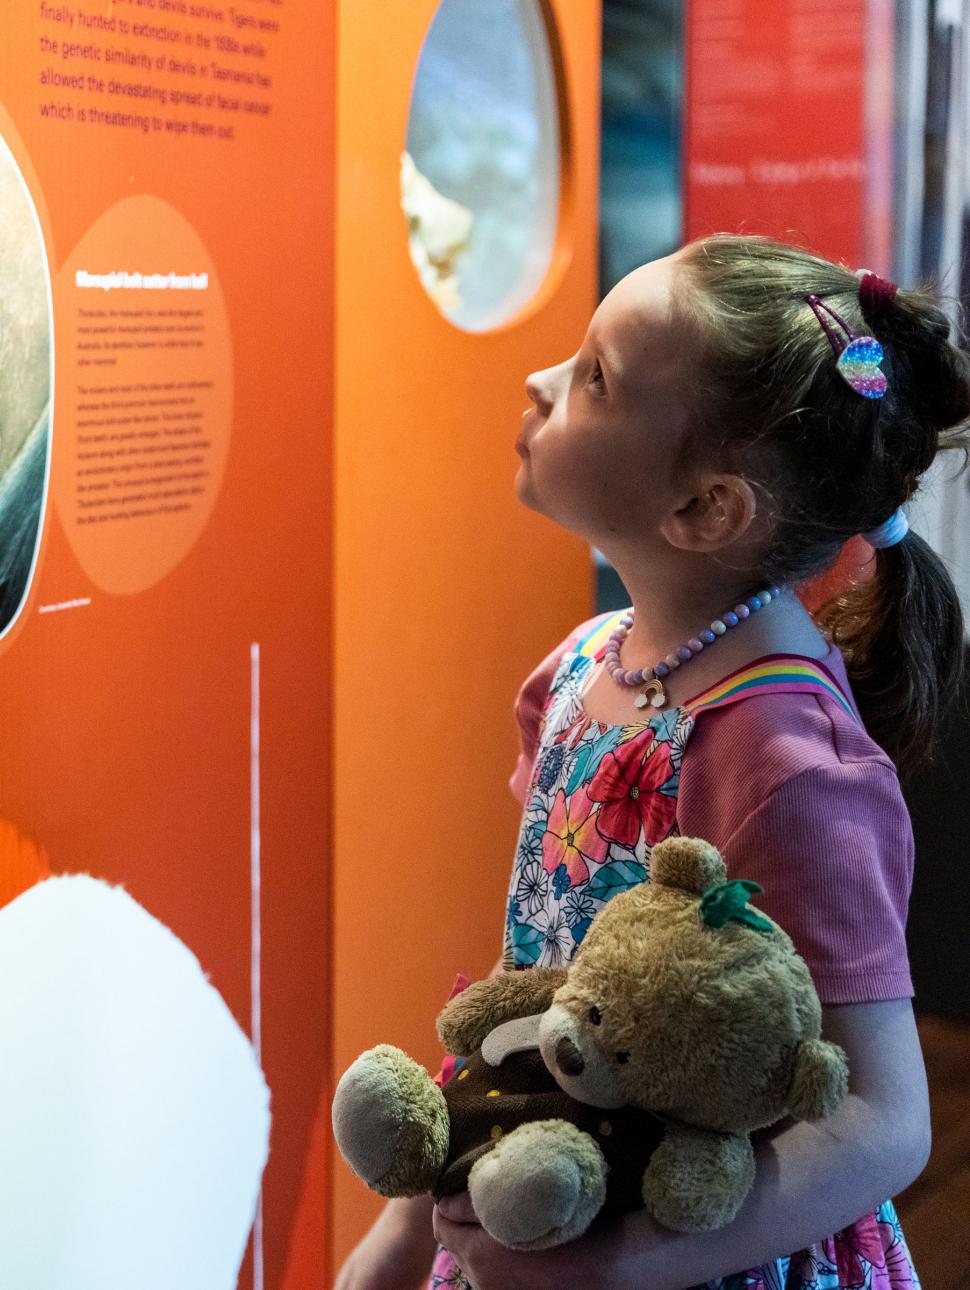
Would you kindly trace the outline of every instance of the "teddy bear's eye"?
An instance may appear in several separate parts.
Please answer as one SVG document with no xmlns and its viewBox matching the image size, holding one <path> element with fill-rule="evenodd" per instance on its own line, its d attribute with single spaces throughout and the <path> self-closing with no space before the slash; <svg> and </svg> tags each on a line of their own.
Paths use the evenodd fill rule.
<svg viewBox="0 0 970 1290">
<path fill-rule="evenodd" d="M 626 1064 L 630 1058 L 630 1053 L 627 1051 L 620 1051 L 616 1053 L 616 1061 L 621 1064 Z"/>
<path fill-rule="evenodd" d="M 588 1018 L 592 1025 L 597 1026 L 601 1023 L 602 1018 L 599 1010 L 595 1005 L 589 1009 Z"/>
</svg>

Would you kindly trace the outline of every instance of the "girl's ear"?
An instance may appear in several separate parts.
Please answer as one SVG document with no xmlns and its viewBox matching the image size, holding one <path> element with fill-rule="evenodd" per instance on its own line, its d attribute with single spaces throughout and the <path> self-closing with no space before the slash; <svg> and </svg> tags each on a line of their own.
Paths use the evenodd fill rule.
<svg viewBox="0 0 970 1290">
<path fill-rule="evenodd" d="M 747 532 L 757 512 L 756 496 L 750 484 L 738 475 L 705 476 L 698 481 L 698 490 L 663 521 L 660 531 L 671 545 L 679 549 L 702 552 L 713 551 L 737 541 Z"/>
</svg>

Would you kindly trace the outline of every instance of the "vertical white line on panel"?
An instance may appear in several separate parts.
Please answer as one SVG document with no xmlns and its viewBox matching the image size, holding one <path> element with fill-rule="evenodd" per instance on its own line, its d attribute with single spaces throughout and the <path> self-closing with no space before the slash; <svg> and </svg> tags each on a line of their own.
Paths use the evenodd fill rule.
<svg viewBox="0 0 970 1290">
<path fill-rule="evenodd" d="M 251 675 L 250 748 L 251 780 L 250 786 L 251 808 L 250 831 L 251 887 L 251 1026 L 252 1042 L 257 1062 L 262 1068 L 261 1039 L 261 841 L 260 788 L 260 643 L 252 643 L 250 649 Z M 261 1184 L 253 1230 L 253 1290 L 264 1290 L 263 1245 L 263 1197 Z"/>
</svg>

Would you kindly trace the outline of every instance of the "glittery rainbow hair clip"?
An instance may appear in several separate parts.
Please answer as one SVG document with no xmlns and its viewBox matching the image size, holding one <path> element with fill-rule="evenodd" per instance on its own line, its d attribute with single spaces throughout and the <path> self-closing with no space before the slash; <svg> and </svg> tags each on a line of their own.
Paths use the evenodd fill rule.
<svg viewBox="0 0 970 1290">
<path fill-rule="evenodd" d="M 879 367 L 884 355 L 880 342 L 871 335 L 856 336 L 851 330 L 845 320 L 813 293 L 805 297 L 824 331 L 837 358 L 837 370 L 849 386 L 857 393 L 869 399 L 878 399 L 884 396 L 888 387 L 886 376 Z M 839 333 L 833 323 L 837 324 L 843 334 Z"/>
</svg>

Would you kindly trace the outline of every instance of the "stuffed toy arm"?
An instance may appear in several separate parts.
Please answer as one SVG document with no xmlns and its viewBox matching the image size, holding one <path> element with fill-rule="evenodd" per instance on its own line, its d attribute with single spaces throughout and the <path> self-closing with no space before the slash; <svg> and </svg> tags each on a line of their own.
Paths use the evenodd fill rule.
<svg viewBox="0 0 970 1290">
<path fill-rule="evenodd" d="M 566 970 L 557 968 L 533 968 L 526 971 L 506 973 L 474 983 L 448 1003 L 437 1019 L 438 1034 L 447 1051 L 458 1056 L 468 1056 L 480 1047 L 488 1033 L 502 1022 L 543 1012 L 550 1006 L 553 996 L 566 979 Z"/>
<path fill-rule="evenodd" d="M 848 1092 L 848 1062 L 844 1050 L 832 1042 L 819 1039 L 809 1039 L 798 1044 L 792 1082 L 788 1095 L 788 1108 L 795 1119 L 814 1121 L 834 1113 Z"/>
<path fill-rule="evenodd" d="M 683 1232 L 700 1232 L 714 1230 L 727 1224 L 735 1217 L 754 1181 L 754 1155 L 749 1135 L 721 1133 L 681 1124 L 669 1123 L 663 1141 L 651 1158 L 644 1175 L 643 1198 L 647 1209 L 664 1226 Z"/>
</svg>

